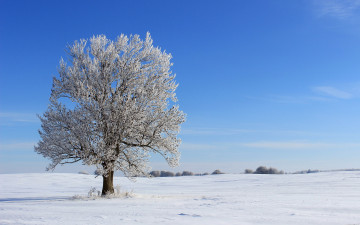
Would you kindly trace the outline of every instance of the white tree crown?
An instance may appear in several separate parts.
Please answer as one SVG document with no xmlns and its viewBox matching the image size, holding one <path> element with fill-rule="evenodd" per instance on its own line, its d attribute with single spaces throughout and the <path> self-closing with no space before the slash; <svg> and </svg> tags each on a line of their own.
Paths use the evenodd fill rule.
<svg viewBox="0 0 360 225">
<path fill-rule="evenodd" d="M 59 78 L 53 78 L 53 85 L 48 110 L 40 118 L 42 125 L 39 132 L 41 139 L 34 151 L 53 161 L 47 169 L 54 169 L 57 165 L 81 161 L 87 165 L 95 165 L 105 174 L 110 171 L 119 170 L 128 176 L 143 174 L 148 170 L 148 161 L 151 154 L 156 153 L 161 155 L 166 159 L 170 166 L 177 166 L 180 155 L 178 148 L 181 141 L 177 136 L 180 130 L 180 126 L 185 120 L 185 114 L 174 104 L 177 100 L 175 93 L 178 84 L 174 81 L 175 76 L 170 69 L 172 65 L 170 61 L 172 56 L 154 45 L 148 32 L 144 41 L 138 35 L 128 36 L 121 34 L 115 42 L 107 39 L 105 35 L 94 36 L 88 41 L 83 39 L 68 47 L 69 65 L 61 58 L 59 70 Z"/>
</svg>

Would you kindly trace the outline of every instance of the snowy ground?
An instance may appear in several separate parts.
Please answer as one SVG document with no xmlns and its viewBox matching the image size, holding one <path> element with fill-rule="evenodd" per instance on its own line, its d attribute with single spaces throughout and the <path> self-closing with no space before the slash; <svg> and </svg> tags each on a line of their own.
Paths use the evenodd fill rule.
<svg viewBox="0 0 360 225">
<path fill-rule="evenodd" d="M 101 190 L 102 180 L 91 175 L 69 174 L 0 174 L 0 224 L 172 224 L 245 224 L 314 225 L 318 224 L 329 225 L 333 224 L 342 225 L 360 225 L 360 172 L 328 172 L 324 173 L 291 175 L 263 175 L 241 174 L 215 175 L 198 177 L 140 178 L 134 183 L 122 177 L 115 177 L 115 184 L 120 184 L 123 191 L 133 191 L 133 197 L 117 199 L 73 200 L 70 198 L 77 195 L 86 196 L 91 186 Z"/>
</svg>

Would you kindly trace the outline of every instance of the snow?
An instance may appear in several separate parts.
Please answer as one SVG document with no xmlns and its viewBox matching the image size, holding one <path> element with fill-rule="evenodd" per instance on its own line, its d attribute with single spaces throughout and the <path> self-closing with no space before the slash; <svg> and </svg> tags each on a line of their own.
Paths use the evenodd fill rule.
<svg viewBox="0 0 360 225">
<path fill-rule="evenodd" d="M 312 174 L 265 175 L 247 174 L 230 174 L 195 177 L 137 178 L 137 182 L 132 182 L 123 177 L 115 177 L 114 184 L 121 184 L 121 189 L 132 193 L 132 197 L 108 199 L 72 199 L 76 195 L 86 196 L 92 186 L 101 191 L 102 178 L 90 175 L 76 174 L 0 174 L 0 224 L 245 224 L 263 224 L 269 225 L 276 224 L 347 225 L 360 225 L 360 171 L 350 172 L 328 172 Z"/>
</svg>

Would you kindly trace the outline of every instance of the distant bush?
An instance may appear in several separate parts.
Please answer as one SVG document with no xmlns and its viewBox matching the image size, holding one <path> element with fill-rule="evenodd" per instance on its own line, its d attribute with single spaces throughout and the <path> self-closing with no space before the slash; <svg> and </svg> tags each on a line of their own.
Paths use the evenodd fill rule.
<svg viewBox="0 0 360 225">
<path fill-rule="evenodd" d="M 254 171 L 250 169 L 245 169 L 245 174 L 250 174 L 254 173 Z"/>
<path fill-rule="evenodd" d="M 83 170 L 78 172 L 80 174 L 90 175 L 89 174 L 87 171 Z"/>
<path fill-rule="evenodd" d="M 298 171 L 293 174 L 304 174 L 313 173 L 317 173 L 321 171 L 317 170 L 309 170 L 311 169 L 308 170 Z"/>
<path fill-rule="evenodd" d="M 266 167 L 262 166 L 261 166 L 259 167 L 258 167 L 254 173 L 257 174 L 268 174 L 269 172 L 269 171 Z"/>
<path fill-rule="evenodd" d="M 272 168 L 270 167 L 268 171 L 268 174 L 278 174 L 279 172 L 276 168 Z"/>
<path fill-rule="evenodd" d="M 186 171 L 180 172 L 175 173 L 167 171 L 152 171 L 148 174 L 152 177 L 171 177 L 178 176 L 176 177 L 183 176 L 202 176 L 209 175 L 209 173 L 198 173 L 194 174 L 194 173 L 190 171 Z M 222 174 L 224 173 L 219 170 L 215 170 L 212 174 Z"/>
<path fill-rule="evenodd" d="M 183 171 L 182 174 L 182 176 L 192 176 L 195 174 L 193 172 L 187 171 Z"/>
<path fill-rule="evenodd" d="M 212 175 L 223 174 L 224 174 L 224 173 L 217 169 L 218 170 L 215 170 L 212 174 Z"/>
<path fill-rule="evenodd" d="M 161 175 L 160 171 L 151 171 L 150 174 L 152 177 L 160 177 L 160 173 Z"/>
<path fill-rule="evenodd" d="M 160 173 L 160 177 L 172 177 L 176 175 L 172 172 L 166 171 L 161 171 Z"/>
<path fill-rule="evenodd" d="M 284 172 L 283 171 L 279 171 L 275 168 L 270 167 L 269 170 L 267 167 L 261 166 L 259 167 L 258 167 L 254 173 L 257 174 L 284 174 Z"/>
<path fill-rule="evenodd" d="M 172 172 L 166 171 L 152 171 L 148 174 L 150 174 L 150 176 L 155 177 L 172 177 L 176 175 Z"/>
<path fill-rule="evenodd" d="M 100 169 L 97 169 L 94 171 L 94 175 L 98 176 L 102 175 L 102 173 Z"/>
</svg>

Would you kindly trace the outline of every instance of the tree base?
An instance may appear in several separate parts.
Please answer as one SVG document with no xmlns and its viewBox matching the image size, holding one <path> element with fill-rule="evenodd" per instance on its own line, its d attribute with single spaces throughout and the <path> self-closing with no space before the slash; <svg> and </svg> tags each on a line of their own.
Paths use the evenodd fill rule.
<svg viewBox="0 0 360 225">
<path fill-rule="evenodd" d="M 114 192 L 113 179 L 114 171 L 110 171 L 110 172 L 107 173 L 109 174 L 103 175 L 103 181 L 102 196 L 104 196 L 108 194 L 113 194 Z"/>
</svg>

